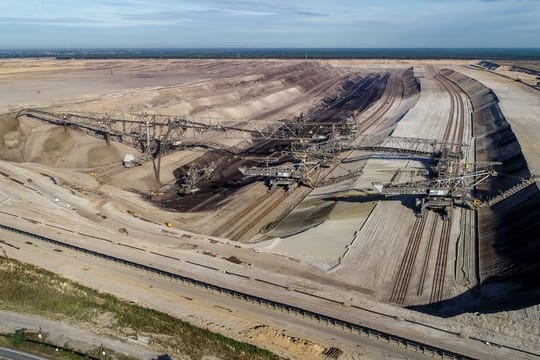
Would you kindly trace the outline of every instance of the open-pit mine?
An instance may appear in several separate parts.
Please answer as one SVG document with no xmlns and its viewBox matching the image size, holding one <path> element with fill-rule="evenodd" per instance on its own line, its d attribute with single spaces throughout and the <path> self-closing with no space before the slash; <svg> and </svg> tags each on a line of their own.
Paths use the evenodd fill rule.
<svg viewBox="0 0 540 360">
<path fill-rule="evenodd" d="M 433 358 L 527 359 L 540 357 L 540 191 L 540 92 L 534 65 L 457 60 L 83 60 L 21 59 L 0 61 L 0 255 L 42 267 L 86 285 L 167 313 L 193 324 L 270 350 L 282 356 L 296 359 Z"/>
</svg>

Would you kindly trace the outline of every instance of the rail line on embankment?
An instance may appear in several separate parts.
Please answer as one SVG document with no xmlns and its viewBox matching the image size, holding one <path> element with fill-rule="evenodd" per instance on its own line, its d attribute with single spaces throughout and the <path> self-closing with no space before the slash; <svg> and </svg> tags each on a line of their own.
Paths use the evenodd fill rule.
<svg viewBox="0 0 540 360">
<path fill-rule="evenodd" d="M 316 321 L 326 326 L 340 327 L 345 330 L 367 337 L 374 340 L 394 345 L 402 349 L 406 349 L 434 357 L 439 356 L 444 359 L 476 359 L 474 357 L 406 337 L 394 334 L 377 328 L 372 325 L 364 325 L 302 307 L 262 297 L 190 277 L 127 259 L 118 257 L 27 231 L 0 223 L 0 230 L 4 230 L 47 243 L 98 258 L 158 275 L 187 284 L 233 297 L 245 302 L 268 307 L 275 311 L 285 312 Z M 455 331 L 442 328 L 405 318 L 402 321 L 439 331 L 443 334 L 461 337 L 460 333 Z M 496 344 L 490 340 L 491 345 L 528 356 L 540 357 L 539 353 L 533 352 L 502 344 Z M 304 291 L 293 289 L 292 291 L 321 300 L 329 302 L 334 305 L 347 306 L 344 302 Z M 395 315 L 385 313 L 351 303 L 349 307 L 388 318 L 396 319 Z M 284 288 L 280 285 L 256 278 L 253 280 Z M 486 343 L 487 340 L 471 336 L 470 339 L 479 342 Z M 156 255 L 163 256 L 177 260 L 181 259 L 161 254 L 149 252 Z M 243 275 L 225 271 L 227 274 L 250 278 Z"/>
<path fill-rule="evenodd" d="M 328 326 L 342 327 L 343 329 L 380 340 L 421 353 L 442 357 L 448 359 L 470 359 L 471 357 L 419 341 L 410 339 L 360 324 L 310 310 L 302 307 L 273 300 L 218 285 L 141 263 L 107 254 L 55 239 L 9 226 L 0 224 L 0 228 L 27 237 L 38 240 L 74 251 L 82 253 L 151 273 L 194 286 L 200 287 L 239 299 L 247 302 L 269 307 L 279 311 L 284 311 L 310 319 L 315 320 Z M 342 305 L 338 301 L 320 296 L 316 298 Z"/>
</svg>

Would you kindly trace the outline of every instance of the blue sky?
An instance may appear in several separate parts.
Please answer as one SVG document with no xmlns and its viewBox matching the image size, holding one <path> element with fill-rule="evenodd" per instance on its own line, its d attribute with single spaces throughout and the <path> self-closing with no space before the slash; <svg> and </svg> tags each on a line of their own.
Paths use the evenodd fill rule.
<svg viewBox="0 0 540 360">
<path fill-rule="evenodd" d="M 310 1 L 270 0 L 11 0 L 0 0 L 0 48 L 95 47 L 355 47 L 540 47 L 540 0 L 316 0 Z"/>
</svg>

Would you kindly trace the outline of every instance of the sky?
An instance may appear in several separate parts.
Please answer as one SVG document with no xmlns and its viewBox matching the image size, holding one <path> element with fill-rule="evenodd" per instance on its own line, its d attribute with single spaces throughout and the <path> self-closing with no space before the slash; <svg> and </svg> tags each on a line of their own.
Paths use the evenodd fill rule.
<svg viewBox="0 0 540 360">
<path fill-rule="evenodd" d="M 0 48 L 120 48 L 289 47 L 374 48 L 440 47 L 540 47 L 540 0 L 285 0 L 23 0 L 0 0 Z"/>
</svg>

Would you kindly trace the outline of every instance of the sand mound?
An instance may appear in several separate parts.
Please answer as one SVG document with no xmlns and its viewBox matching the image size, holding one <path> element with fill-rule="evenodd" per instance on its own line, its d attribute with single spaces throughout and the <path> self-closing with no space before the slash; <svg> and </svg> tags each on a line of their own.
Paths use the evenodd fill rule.
<svg viewBox="0 0 540 360">
<path fill-rule="evenodd" d="M 257 327 L 247 330 L 246 335 L 258 344 L 265 344 L 269 345 L 273 348 L 277 347 L 279 348 L 286 349 L 288 357 L 300 359 L 324 359 L 327 357 L 324 355 L 325 347 L 307 340 L 285 334 L 284 331 L 280 331 L 264 326 L 257 326 Z"/>
<path fill-rule="evenodd" d="M 7 114 L 0 117 L 0 159 L 17 162 L 32 162 L 57 167 L 80 168 L 87 168 L 122 162 L 124 154 L 135 151 L 126 146 L 114 143 L 107 145 L 104 141 L 73 130 L 46 124 L 37 120 L 29 119 L 24 117 L 16 118 L 14 114 Z"/>
</svg>

